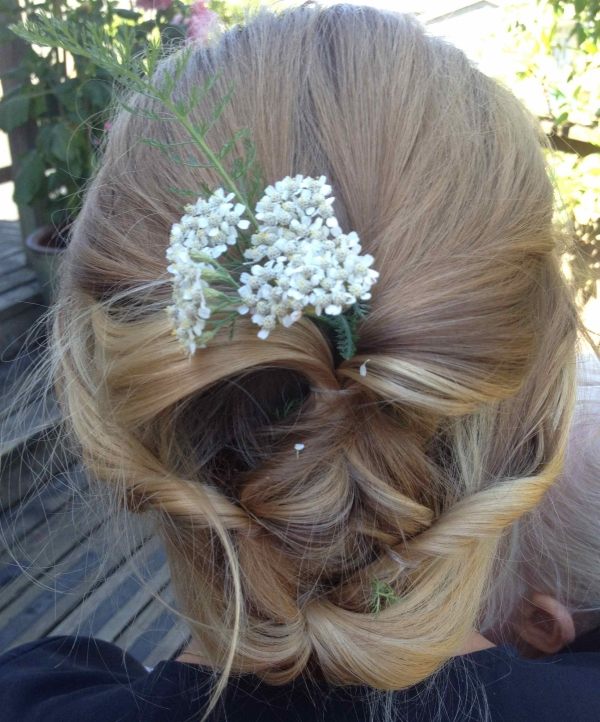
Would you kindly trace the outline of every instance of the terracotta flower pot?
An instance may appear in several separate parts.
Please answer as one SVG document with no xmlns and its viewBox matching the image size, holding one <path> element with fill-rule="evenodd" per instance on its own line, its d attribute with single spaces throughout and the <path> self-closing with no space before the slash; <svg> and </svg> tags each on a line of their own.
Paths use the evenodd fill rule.
<svg viewBox="0 0 600 722">
<path fill-rule="evenodd" d="M 64 236 L 60 229 L 50 226 L 43 226 L 31 233 L 25 240 L 26 251 L 28 260 L 40 283 L 42 296 L 48 305 L 52 302 L 57 289 L 57 280 L 59 267 L 62 254 L 67 244 Z"/>
</svg>

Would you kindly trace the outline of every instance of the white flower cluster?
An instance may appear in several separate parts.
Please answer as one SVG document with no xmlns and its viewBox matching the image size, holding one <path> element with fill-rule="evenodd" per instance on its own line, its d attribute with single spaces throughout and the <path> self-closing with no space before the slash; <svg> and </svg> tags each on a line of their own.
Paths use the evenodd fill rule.
<svg viewBox="0 0 600 722">
<path fill-rule="evenodd" d="M 233 193 L 227 194 L 220 188 L 207 199 L 199 198 L 195 204 L 186 206 L 186 213 L 179 222 L 172 226 L 169 246 L 165 255 L 170 262 L 167 270 L 174 276 L 173 304 L 166 309 L 172 321 L 175 334 L 191 356 L 198 347 L 203 348 L 207 344 L 202 340 L 206 324 L 211 315 L 211 308 L 206 298 L 211 292 L 209 279 L 213 270 L 209 259 L 216 259 L 226 252 L 228 246 L 236 244 L 238 237 L 237 229 L 247 229 L 250 221 L 240 218 L 246 209 L 242 204 L 232 205 Z"/>
<path fill-rule="evenodd" d="M 234 197 L 220 188 L 207 199 L 200 198 L 195 204 L 186 206 L 184 217 L 172 226 L 167 256 L 169 273 L 173 276 L 173 303 L 167 309 L 177 337 L 191 356 L 197 348 L 203 348 L 214 333 L 205 329 L 213 311 L 210 301 L 220 298 L 220 309 L 227 307 L 234 315 L 251 313 L 251 321 L 260 326 L 259 337 L 265 340 L 278 323 L 288 327 L 301 318 L 303 312 L 315 315 L 338 315 L 357 302 L 371 298 L 370 290 L 380 274 L 371 268 L 373 257 L 362 253 L 359 237 L 355 232 L 343 233 L 333 213 L 331 191 L 325 177 L 313 178 L 298 175 L 281 180 L 267 188 L 255 211 L 258 227 L 243 255 L 252 268 L 240 275 L 238 288 L 228 302 L 225 293 L 211 289 L 211 281 L 224 277 L 235 288 L 236 283 L 227 270 L 227 258 L 217 264 L 217 260 L 238 242 L 238 229 L 246 230 L 251 223 L 242 217 L 247 208 L 243 204 L 231 202 Z"/>
<path fill-rule="evenodd" d="M 196 203 L 185 207 L 186 214 L 182 217 L 180 222 L 173 225 L 171 231 L 171 245 L 182 245 L 190 250 L 197 250 L 216 259 L 226 251 L 228 245 L 235 245 L 238 239 L 238 228 L 244 230 L 248 228 L 250 224 L 248 220 L 239 218 L 246 210 L 244 205 L 238 203 L 234 205 L 230 202 L 234 197 L 233 193 L 225 195 L 224 189 L 220 188 L 207 199 L 199 198 Z"/>
<path fill-rule="evenodd" d="M 285 178 L 268 187 L 256 207 L 256 219 L 260 223 L 258 231 L 251 236 L 251 246 L 244 251 L 245 259 L 254 263 L 249 272 L 240 275 L 241 287 L 237 290 L 244 304 L 238 309 L 241 314 L 252 313 L 251 320 L 262 328 L 257 335 L 265 340 L 278 323 L 288 326 L 299 320 L 304 310 L 315 315 L 338 315 L 358 301 L 371 298 L 370 289 L 380 274 L 371 268 L 373 257 L 362 253 L 359 237 L 354 231 L 344 235 L 332 210 L 331 188 L 323 175 L 317 179 L 298 175 Z"/>
<path fill-rule="evenodd" d="M 204 277 L 209 267 L 205 262 L 196 261 L 191 258 L 189 250 L 182 243 L 173 243 L 167 250 L 167 259 L 171 262 L 167 269 L 173 276 L 173 304 L 166 309 L 173 325 L 174 333 L 191 356 L 196 349 L 206 347 L 201 339 L 205 329 L 206 321 L 211 317 L 211 310 L 205 294 L 210 290 L 210 285 Z"/>
</svg>

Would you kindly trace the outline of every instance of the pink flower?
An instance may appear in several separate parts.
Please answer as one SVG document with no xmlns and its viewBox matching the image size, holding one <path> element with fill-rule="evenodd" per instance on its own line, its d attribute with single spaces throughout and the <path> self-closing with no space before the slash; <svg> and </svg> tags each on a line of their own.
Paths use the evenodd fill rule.
<svg viewBox="0 0 600 722">
<path fill-rule="evenodd" d="M 112 125 L 113 125 L 111 121 L 105 121 L 103 127 L 104 132 L 108 132 L 107 133 L 112 129 Z"/>
<path fill-rule="evenodd" d="M 146 10 L 167 10 L 172 4 L 173 0 L 136 0 L 136 5 L 140 8 Z"/>
<path fill-rule="evenodd" d="M 187 22 L 187 38 L 201 42 L 205 42 L 215 26 L 219 16 L 214 12 L 207 8 L 204 0 L 198 0 L 190 7 L 190 16 Z"/>
</svg>

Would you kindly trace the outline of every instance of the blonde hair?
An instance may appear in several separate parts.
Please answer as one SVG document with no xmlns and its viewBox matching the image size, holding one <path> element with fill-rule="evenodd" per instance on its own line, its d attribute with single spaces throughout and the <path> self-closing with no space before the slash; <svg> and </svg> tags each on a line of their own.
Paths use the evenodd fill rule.
<svg viewBox="0 0 600 722">
<path fill-rule="evenodd" d="M 429 677 L 457 652 L 479 620 L 496 551 L 515 521 L 535 507 L 560 471 L 574 389 L 573 376 L 577 315 L 560 271 L 552 221 L 553 199 L 535 122 L 510 93 L 475 69 L 458 49 L 427 35 L 412 17 L 347 6 L 302 7 L 276 15 L 262 12 L 245 27 L 225 33 L 213 47 L 195 47 L 175 92 L 183 96 L 217 72 L 212 98 L 196 107 L 194 121 L 206 120 L 215 102 L 233 85 L 235 92 L 208 137 L 217 148 L 242 126 L 250 128 L 266 184 L 290 174 L 325 175 L 333 183 L 336 214 L 344 230 L 356 230 L 380 274 L 355 357 L 336 366 L 329 338 L 306 318 L 262 342 L 246 319 L 188 360 L 172 334 L 165 309 L 171 294 L 164 256 L 171 224 L 181 216 L 183 201 L 172 188 L 195 189 L 222 184 L 201 159 L 178 165 L 142 140 L 184 141 L 181 129 L 169 121 L 148 119 L 161 108 L 149 97 L 135 96 L 115 119 L 103 159 L 74 228 L 55 318 L 54 340 L 61 397 L 86 464 L 133 510 L 153 512 L 167 546 L 178 598 L 203 656 L 222 674 L 206 716 L 232 673 L 251 672 L 276 685 L 305 673 L 338 685 L 363 684 L 381 690 L 405 689 Z M 373 580 L 392 587 L 398 600 L 377 612 L 372 609 Z M 170 57 L 159 72 L 171 73 L 175 62 Z M 366 377 L 358 371 L 368 358 Z"/>
</svg>

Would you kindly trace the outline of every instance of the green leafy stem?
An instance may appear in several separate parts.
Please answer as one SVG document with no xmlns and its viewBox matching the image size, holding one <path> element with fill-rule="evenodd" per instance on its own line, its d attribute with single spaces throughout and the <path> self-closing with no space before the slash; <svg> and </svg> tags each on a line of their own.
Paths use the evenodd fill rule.
<svg viewBox="0 0 600 722">
<path fill-rule="evenodd" d="M 198 127 L 191 119 L 193 110 L 214 86 L 218 76 L 211 76 L 203 85 L 192 88 L 186 101 L 174 99 L 175 88 L 188 63 L 191 48 L 181 48 L 175 60 L 175 72 L 165 74 L 158 84 L 154 79 L 163 51 L 160 41 L 150 41 L 141 55 L 136 52 L 135 28 L 121 25 L 118 35 L 114 35 L 106 28 L 87 22 L 82 24 L 65 22 L 47 14 L 37 14 L 34 18 L 11 28 L 17 35 L 31 43 L 65 50 L 75 56 L 83 56 L 104 70 L 120 85 L 161 103 L 167 116 L 153 111 L 141 110 L 128 106 L 123 100 L 122 105 L 126 110 L 157 120 L 177 120 L 192 141 L 203 154 L 211 167 L 218 173 L 226 189 L 234 194 L 237 200 L 246 207 L 249 218 L 257 230 L 258 224 L 247 196 L 239 186 L 237 179 L 250 170 L 256 172 L 253 149 L 247 137 L 246 129 L 241 130 L 218 151 L 213 151 L 205 137 L 231 98 L 233 92 L 231 88 L 212 111 L 211 120 Z M 223 161 L 239 140 L 245 141 L 247 161 L 234 163 L 235 173 L 228 170 Z M 147 141 L 165 150 L 169 145 L 150 140 Z"/>
<path fill-rule="evenodd" d="M 399 597 L 389 583 L 377 579 L 373 579 L 371 585 L 371 612 L 376 615 L 380 613 L 384 609 L 398 601 Z"/>
</svg>

